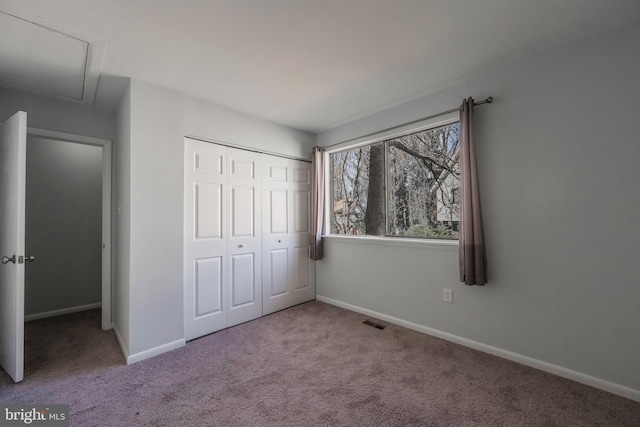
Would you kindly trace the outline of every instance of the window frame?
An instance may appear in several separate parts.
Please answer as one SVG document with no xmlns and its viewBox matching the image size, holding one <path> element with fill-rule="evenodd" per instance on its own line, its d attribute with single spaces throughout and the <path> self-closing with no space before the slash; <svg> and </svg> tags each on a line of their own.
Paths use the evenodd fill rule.
<svg viewBox="0 0 640 427">
<path fill-rule="evenodd" d="M 387 140 L 410 134 L 450 125 L 460 121 L 458 111 L 449 114 L 400 127 L 394 127 L 393 130 L 379 132 L 350 140 L 330 146 L 331 148 L 325 150 L 325 196 L 324 229 L 323 236 L 332 239 L 359 239 L 369 242 L 384 242 L 389 243 L 398 242 L 402 244 L 424 246 L 458 246 L 459 239 L 420 238 L 411 236 L 393 235 L 388 234 L 388 223 L 387 219 L 389 198 L 388 149 Z M 331 211 L 333 204 L 333 169 L 331 165 L 331 155 L 337 153 L 372 145 L 378 143 L 384 143 L 385 185 L 384 205 L 385 217 L 385 234 L 380 236 L 364 235 L 336 234 L 332 233 L 333 223 L 333 216 Z"/>
</svg>

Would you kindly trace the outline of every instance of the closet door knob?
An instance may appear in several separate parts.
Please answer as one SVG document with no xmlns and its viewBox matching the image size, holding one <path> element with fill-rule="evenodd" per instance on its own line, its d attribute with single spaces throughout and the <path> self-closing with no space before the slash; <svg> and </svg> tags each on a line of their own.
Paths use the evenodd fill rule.
<svg viewBox="0 0 640 427">
<path fill-rule="evenodd" d="M 238 244 L 240 245 L 237 247 L 242 248 L 246 245 L 242 244 Z"/>
<path fill-rule="evenodd" d="M 281 240 L 278 240 L 278 243 L 281 243 Z"/>
<path fill-rule="evenodd" d="M 3 256 L 1 260 L 2 264 L 6 264 L 10 262 L 14 263 L 15 265 L 16 261 L 16 256 L 14 255 L 11 257 Z"/>
</svg>

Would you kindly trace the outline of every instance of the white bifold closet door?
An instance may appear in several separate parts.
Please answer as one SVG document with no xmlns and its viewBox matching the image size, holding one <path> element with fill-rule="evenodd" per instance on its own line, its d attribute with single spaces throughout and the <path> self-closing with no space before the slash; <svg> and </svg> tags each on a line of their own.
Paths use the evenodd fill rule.
<svg viewBox="0 0 640 427">
<path fill-rule="evenodd" d="M 217 145 L 187 138 L 185 142 L 184 277 L 184 319 L 185 339 L 190 340 L 315 298 L 315 263 L 309 259 L 311 170 L 309 163 Z"/>
<path fill-rule="evenodd" d="M 185 281 L 184 285 L 185 311 L 185 339 L 191 339 L 262 316 L 261 205 L 260 167 L 259 160 L 254 153 L 187 139 L 185 145 Z"/>
<path fill-rule="evenodd" d="M 310 257 L 311 164 L 306 162 L 291 160 L 279 157 L 264 155 L 263 160 L 263 257 L 263 314 L 268 314 L 315 298 L 315 265 Z"/>
</svg>

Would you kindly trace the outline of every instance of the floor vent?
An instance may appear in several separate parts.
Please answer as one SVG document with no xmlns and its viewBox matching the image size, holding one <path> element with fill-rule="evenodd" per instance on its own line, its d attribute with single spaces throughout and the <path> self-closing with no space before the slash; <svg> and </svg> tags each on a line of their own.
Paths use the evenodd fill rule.
<svg viewBox="0 0 640 427">
<path fill-rule="evenodd" d="M 378 323 L 374 322 L 370 320 L 365 320 L 363 323 L 366 325 L 371 326 L 378 329 L 382 330 L 385 329 L 385 326 Z"/>
</svg>

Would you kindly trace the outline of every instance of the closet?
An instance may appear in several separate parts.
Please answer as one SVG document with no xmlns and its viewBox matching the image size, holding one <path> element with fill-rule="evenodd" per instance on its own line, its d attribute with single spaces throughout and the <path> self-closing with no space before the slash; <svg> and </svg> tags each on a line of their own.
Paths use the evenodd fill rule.
<svg viewBox="0 0 640 427">
<path fill-rule="evenodd" d="M 190 340 L 315 298 L 315 264 L 310 259 L 310 219 L 311 163 L 234 148 L 187 138 L 185 142 L 184 233 L 184 287 L 185 339 Z"/>
</svg>

